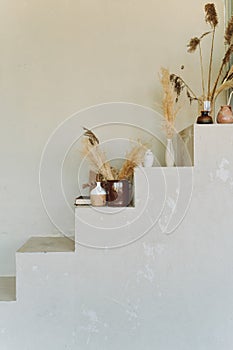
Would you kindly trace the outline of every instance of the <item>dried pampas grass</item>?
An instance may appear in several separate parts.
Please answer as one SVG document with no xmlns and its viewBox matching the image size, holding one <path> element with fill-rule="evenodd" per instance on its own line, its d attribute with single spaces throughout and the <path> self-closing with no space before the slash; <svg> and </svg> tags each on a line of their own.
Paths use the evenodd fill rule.
<svg viewBox="0 0 233 350">
<path fill-rule="evenodd" d="M 174 126 L 176 117 L 179 110 L 179 108 L 175 105 L 176 99 L 176 95 L 174 91 L 172 83 L 170 79 L 170 74 L 169 70 L 163 67 L 161 69 L 160 80 L 163 90 L 163 97 L 162 104 L 163 114 L 165 118 L 164 128 L 166 133 L 167 138 L 172 138 L 174 133 Z"/>
<path fill-rule="evenodd" d="M 145 154 L 146 150 L 146 146 L 139 142 L 138 143 L 138 144 L 132 148 L 132 150 L 127 154 L 126 155 L 126 159 L 123 164 L 122 167 L 119 172 L 118 179 L 132 179 L 133 177 L 135 167 L 136 167 L 142 164 Z"/>
<path fill-rule="evenodd" d="M 90 130 L 86 128 L 82 128 L 85 130 L 81 154 L 88 159 L 91 166 L 94 171 L 101 176 L 103 180 L 116 180 L 121 179 L 132 180 L 135 167 L 139 166 L 143 161 L 144 156 L 147 149 L 145 145 L 138 141 L 137 143 L 127 155 L 126 153 L 126 159 L 123 164 L 120 170 L 116 169 L 117 168 L 111 166 L 106 157 L 100 146 L 99 141 L 95 134 Z"/>
<path fill-rule="evenodd" d="M 224 38 L 225 38 L 225 42 L 227 45 L 231 45 L 232 44 L 233 36 L 233 14 L 230 19 L 226 28 Z"/>
<path fill-rule="evenodd" d="M 226 45 L 226 49 L 218 69 L 217 74 L 213 76 L 212 68 L 214 49 L 215 34 L 218 23 L 218 15 L 214 3 L 208 3 L 204 6 L 205 16 L 205 20 L 210 26 L 211 30 L 203 34 L 199 37 L 196 36 L 191 38 L 187 46 L 189 53 L 195 52 L 199 47 L 201 75 L 202 95 L 200 97 L 200 93 L 196 93 L 190 88 L 190 84 L 187 84 L 179 75 L 171 74 L 171 80 L 173 84 L 174 91 L 176 92 L 176 102 L 177 102 L 182 91 L 185 87 L 190 102 L 197 100 L 201 107 L 207 99 L 213 105 L 219 93 L 232 87 L 228 77 L 228 82 L 224 81 L 227 74 L 225 75 L 225 71 L 229 64 L 232 66 L 231 60 L 233 52 L 233 15 L 229 20 L 224 33 L 224 42 Z M 210 34 L 211 39 L 210 46 L 209 63 L 206 68 L 207 88 L 205 91 L 204 67 L 203 66 L 201 43 L 203 38 Z M 226 75 L 223 79 L 221 78 Z"/>
<path fill-rule="evenodd" d="M 93 146 L 98 145 L 99 143 L 99 141 L 95 134 L 90 130 L 84 127 L 82 128 L 85 130 L 84 137 L 85 135 L 88 139 L 88 142 Z"/>
<path fill-rule="evenodd" d="M 216 11 L 215 4 L 213 3 L 207 3 L 204 8 L 205 12 L 205 21 L 210 24 L 211 27 L 214 28 L 217 26 L 218 22 L 218 16 Z"/>
<path fill-rule="evenodd" d="M 233 79 L 229 79 L 231 80 L 228 80 L 221 84 L 218 88 L 215 93 L 216 97 L 223 91 L 226 90 L 233 88 Z"/>
<path fill-rule="evenodd" d="M 102 174 L 104 180 L 113 180 L 114 178 L 112 172 L 111 167 L 109 163 L 106 159 L 105 153 L 101 150 L 99 143 L 99 141 L 95 134 L 91 131 L 85 128 L 82 128 L 85 130 L 82 151 L 82 155 L 88 159 L 95 172 Z"/>
</svg>

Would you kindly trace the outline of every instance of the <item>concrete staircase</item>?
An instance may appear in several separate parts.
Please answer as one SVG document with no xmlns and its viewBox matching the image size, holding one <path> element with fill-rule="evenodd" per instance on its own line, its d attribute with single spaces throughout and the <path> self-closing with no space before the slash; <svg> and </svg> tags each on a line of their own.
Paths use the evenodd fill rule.
<svg viewBox="0 0 233 350">
<path fill-rule="evenodd" d="M 117 350 L 121 349 L 134 350 L 148 349 L 167 350 L 173 349 L 182 350 L 208 350 L 231 349 L 233 342 L 233 281 L 231 277 L 233 272 L 233 237 L 232 233 L 233 221 L 232 209 L 233 187 L 233 125 L 195 125 L 194 167 L 154 168 L 138 168 L 135 173 L 135 208 L 75 208 L 75 237 L 31 237 L 16 253 L 16 277 L 0 277 L 0 350 L 37 350 L 41 349 L 72 350 Z"/>
</svg>

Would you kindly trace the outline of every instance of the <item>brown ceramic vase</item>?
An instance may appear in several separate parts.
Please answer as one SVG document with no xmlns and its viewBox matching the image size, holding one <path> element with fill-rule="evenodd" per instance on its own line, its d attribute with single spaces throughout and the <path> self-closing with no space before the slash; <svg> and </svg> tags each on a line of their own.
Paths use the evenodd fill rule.
<svg viewBox="0 0 233 350">
<path fill-rule="evenodd" d="M 233 123 L 233 115 L 232 110 L 230 105 L 222 105 L 217 115 L 217 123 L 224 124 L 229 124 Z"/>
</svg>

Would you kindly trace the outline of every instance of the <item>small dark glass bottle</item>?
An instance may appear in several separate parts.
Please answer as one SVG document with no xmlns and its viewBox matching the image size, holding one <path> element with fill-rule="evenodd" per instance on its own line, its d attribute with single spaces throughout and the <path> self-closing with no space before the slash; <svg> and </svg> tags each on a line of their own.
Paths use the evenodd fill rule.
<svg viewBox="0 0 233 350">
<path fill-rule="evenodd" d="M 197 124 L 213 124 L 213 120 L 211 116 L 209 114 L 211 110 L 211 102 L 209 100 L 205 100 L 203 104 L 204 106 L 203 111 L 201 111 L 201 115 L 197 118 Z"/>
<path fill-rule="evenodd" d="M 197 118 L 197 124 L 213 124 L 213 120 L 211 116 L 209 115 L 209 111 L 201 111 L 201 115 Z"/>
</svg>

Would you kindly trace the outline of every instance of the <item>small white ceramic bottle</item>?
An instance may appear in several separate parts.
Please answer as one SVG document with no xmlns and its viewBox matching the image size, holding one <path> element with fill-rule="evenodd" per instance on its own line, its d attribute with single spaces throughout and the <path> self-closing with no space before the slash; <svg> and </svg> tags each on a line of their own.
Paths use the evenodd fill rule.
<svg viewBox="0 0 233 350">
<path fill-rule="evenodd" d="M 96 183 L 96 187 L 95 188 L 91 190 L 90 194 L 91 204 L 93 206 L 105 206 L 106 204 L 106 192 L 103 187 L 102 189 L 101 182 L 97 181 Z"/>
<path fill-rule="evenodd" d="M 143 164 L 144 167 L 152 167 L 154 162 L 154 156 L 151 150 L 149 148 L 145 153 Z"/>
</svg>

